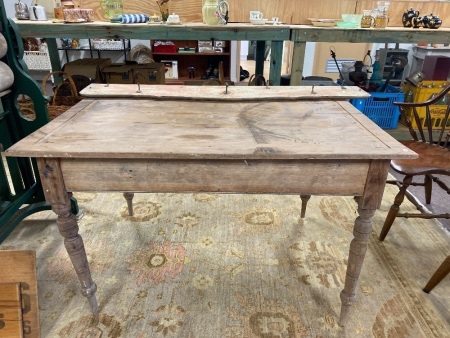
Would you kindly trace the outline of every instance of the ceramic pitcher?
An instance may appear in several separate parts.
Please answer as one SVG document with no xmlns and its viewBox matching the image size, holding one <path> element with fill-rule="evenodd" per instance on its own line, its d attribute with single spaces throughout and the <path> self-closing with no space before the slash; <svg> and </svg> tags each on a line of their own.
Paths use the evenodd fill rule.
<svg viewBox="0 0 450 338">
<path fill-rule="evenodd" d="M 210 25 L 214 25 L 225 24 L 227 21 L 223 18 L 227 15 L 228 9 L 228 4 L 226 0 L 203 0 L 202 11 L 203 23 Z"/>
<path fill-rule="evenodd" d="M 119 15 L 123 14 L 123 0 L 101 0 L 100 2 L 100 6 L 104 12 L 105 16 L 109 19 L 117 18 L 120 16 Z"/>
</svg>

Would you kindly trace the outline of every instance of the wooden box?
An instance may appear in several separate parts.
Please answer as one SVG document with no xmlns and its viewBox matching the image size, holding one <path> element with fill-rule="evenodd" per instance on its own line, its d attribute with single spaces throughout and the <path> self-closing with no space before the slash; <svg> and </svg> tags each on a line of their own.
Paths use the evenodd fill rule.
<svg viewBox="0 0 450 338">
<path fill-rule="evenodd" d="M 23 337 L 23 328 L 22 315 L 21 298 L 20 283 L 14 282 L 16 283 L 0 283 L 0 337 Z"/>
<path fill-rule="evenodd" d="M 113 64 L 102 69 L 104 81 L 111 84 L 133 84 L 134 82 L 132 65 L 120 64 Z"/>
<path fill-rule="evenodd" d="M 10 250 L 0 250 L 0 261 L 2 266 L 0 270 L 0 283 L 12 283 L 20 286 L 21 310 L 22 321 L 21 321 L 23 337 L 28 338 L 40 338 L 39 313 L 36 268 L 36 262 L 35 251 L 29 250 L 20 251 Z M 12 304 L 11 300 L 18 296 L 15 292 L 11 299 L 11 292 L 8 292 L 8 304 Z M 1 331 L 6 328 L 6 324 L 2 329 L 0 324 L 0 337 L 9 337 Z M 18 309 L 14 309 L 15 317 L 19 317 Z M 10 291 L 16 287 L 11 287 Z M 0 308 L 2 303 L 0 301 Z"/>
<path fill-rule="evenodd" d="M 90 58 L 83 59 L 79 59 L 66 63 L 63 68 L 63 71 L 71 75 L 83 75 L 88 77 L 94 82 L 99 83 L 103 83 L 104 81 L 102 73 L 103 69 L 111 64 L 112 62 L 110 58 L 102 58 L 98 59 Z"/>
<path fill-rule="evenodd" d="M 132 65 L 134 83 L 147 84 L 165 84 L 165 71 L 163 63 L 153 62 L 155 63 Z"/>
</svg>

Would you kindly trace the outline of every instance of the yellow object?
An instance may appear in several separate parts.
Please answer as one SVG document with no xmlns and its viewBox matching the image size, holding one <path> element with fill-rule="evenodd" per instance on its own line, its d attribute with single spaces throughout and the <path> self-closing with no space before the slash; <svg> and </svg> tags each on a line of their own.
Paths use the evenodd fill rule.
<svg viewBox="0 0 450 338">
<path fill-rule="evenodd" d="M 449 83 L 448 81 L 440 81 L 429 80 L 425 81 L 422 81 L 420 87 L 415 87 L 411 84 L 407 84 L 403 85 L 402 89 L 406 95 L 412 90 L 412 102 L 423 102 L 431 98 L 431 96 L 435 95 L 441 92 Z M 432 120 L 432 128 L 436 129 L 440 128 L 444 117 L 447 105 L 441 105 L 437 104 L 430 106 L 430 112 Z M 425 124 L 425 120 L 426 112 L 425 107 L 417 107 L 417 112 L 419 116 L 422 127 L 426 127 Z M 413 129 L 418 127 L 414 117 L 412 109 L 406 112 L 408 118 L 411 122 Z M 450 129 L 450 125 L 446 127 Z"/>
</svg>

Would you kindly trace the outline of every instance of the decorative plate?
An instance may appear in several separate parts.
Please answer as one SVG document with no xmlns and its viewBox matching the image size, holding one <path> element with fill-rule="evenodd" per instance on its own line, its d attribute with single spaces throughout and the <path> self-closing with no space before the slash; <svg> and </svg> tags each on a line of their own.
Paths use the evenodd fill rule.
<svg viewBox="0 0 450 338">
<path fill-rule="evenodd" d="M 308 18 L 308 20 L 310 20 L 312 25 L 318 27 L 332 27 L 336 25 L 336 19 L 330 19 L 312 18 Z"/>
<path fill-rule="evenodd" d="M 318 27 L 332 27 L 336 25 L 336 23 L 334 21 L 332 22 L 313 21 L 311 21 L 312 25 Z"/>
<path fill-rule="evenodd" d="M 254 25 L 263 25 L 269 20 L 267 19 L 261 19 L 259 20 L 250 20 L 250 22 Z"/>
</svg>

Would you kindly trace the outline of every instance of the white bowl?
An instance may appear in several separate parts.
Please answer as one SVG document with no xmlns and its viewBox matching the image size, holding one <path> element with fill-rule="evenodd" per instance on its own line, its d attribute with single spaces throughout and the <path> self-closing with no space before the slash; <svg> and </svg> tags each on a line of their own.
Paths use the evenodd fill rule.
<svg viewBox="0 0 450 338">
<path fill-rule="evenodd" d="M 362 16 L 362 14 L 342 14 L 341 16 L 343 21 L 345 22 L 349 22 L 358 24 L 358 26 L 361 22 Z"/>
</svg>

